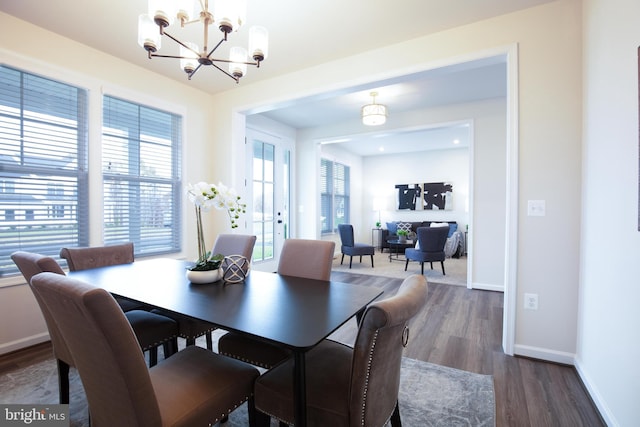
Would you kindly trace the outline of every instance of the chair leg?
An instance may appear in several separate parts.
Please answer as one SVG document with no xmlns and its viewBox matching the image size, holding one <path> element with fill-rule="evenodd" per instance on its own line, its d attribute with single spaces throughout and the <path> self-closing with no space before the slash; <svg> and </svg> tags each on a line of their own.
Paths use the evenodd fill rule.
<svg viewBox="0 0 640 427">
<path fill-rule="evenodd" d="M 351 269 L 352 267 L 352 262 L 353 256 L 350 256 L 349 268 Z"/>
<path fill-rule="evenodd" d="M 271 424 L 271 417 L 264 413 L 259 410 L 255 409 L 254 415 L 255 419 L 255 426 L 258 427 L 269 427 Z"/>
<path fill-rule="evenodd" d="M 362 263 L 362 255 L 360 255 L 360 263 Z"/>
<path fill-rule="evenodd" d="M 341 263 L 342 266 L 344 259 L 344 256 L 346 255 L 342 254 Z"/>
<path fill-rule="evenodd" d="M 371 263 L 373 269 L 374 267 L 374 256 L 372 253 L 371 258 Z"/>
<path fill-rule="evenodd" d="M 390 421 L 391 427 L 400 427 L 402 426 L 398 402 L 397 402 L 393 413 L 390 419 Z"/>
<path fill-rule="evenodd" d="M 208 350 L 213 351 L 213 344 L 212 337 L 212 333 L 210 330 L 206 335 L 206 345 Z"/>
<path fill-rule="evenodd" d="M 433 270 L 433 264 L 431 261 L 430 264 L 431 270 Z"/>
<path fill-rule="evenodd" d="M 424 275 L 424 262 L 421 262 L 421 274 Z"/>
<path fill-rule="evenodd" d="M 186 340 L 186 346 L 196 345 L 195 344 L 195 338 L 188 338 L 184 339 Z"/>
<path fill-rule="evenodd" d="M 57 358 L 58 379 L 59 387 L 59 398 L 60 404 L 69 404 L 69 370 L 70 368 L 68 364 Z"/>
<path fill-rule="evenodd" d="M 151 367 L 157 365 L 158 348 L 157 347 L 153 347 L 148 350 L 149 354 L 149 366 Z"/>
<path fill-rule="evenodd" d="M 441 261 L 441 264 L 443 275 L 445 275 L 445 272 L 444 263 L 445 262 Z"/>
<path fill-rule="evenodd" d="M 408 263 L 409 263 L 409 259 L 406 259 L 405 267 L 405 271 L 407 271 Z"/>
</svg>

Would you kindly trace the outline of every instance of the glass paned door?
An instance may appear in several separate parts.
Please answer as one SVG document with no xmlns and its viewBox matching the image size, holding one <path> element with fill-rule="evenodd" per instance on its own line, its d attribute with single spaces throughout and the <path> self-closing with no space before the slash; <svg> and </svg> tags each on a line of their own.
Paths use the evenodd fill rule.
<svg viewBox="0 0 640 427">
<path fill-rule="evenodd" d="M 288 238 L 289 222 L 290 190 L 290 151 L 280 139 L 254 131 L 248 131 L 248 146 L 250 154 L 251 190 L 252 233 L 257 236 L 252 261 L 255 269 L 267 271 L 276 271 L 280 250 L 285 238 Z"/>
</svg>

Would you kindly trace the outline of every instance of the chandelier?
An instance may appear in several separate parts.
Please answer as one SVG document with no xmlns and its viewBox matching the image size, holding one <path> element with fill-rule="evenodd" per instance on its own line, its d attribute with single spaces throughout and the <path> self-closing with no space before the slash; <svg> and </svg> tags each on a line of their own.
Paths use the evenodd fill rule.
<svg viewBox="0 0 640 427">
<path fill-rule="evenodd" d="M 386 122 L 387 114 L 387 106 L 380 104 L 376 104 L 375 97 L 379 94 L 376 92 L 371 92 L 370 95 L 373 99 L 372 103 L 363 106 L 361 110 L 363 124 L 371 126 L 380 125 L 384 124 Z"/>
<path fill-rule="evenodd" d="M 268 33 L 265 27 L 254 26 L 249 29 L 249 43 L 248 50 L 243 47 L 232 47 L 228 59 L 214 58 L 213 54 L 227 39 L 228 34 L 239 30 L 245 20 L 246 0 L 212 0 L 214 8 L 209 8 L 209 0 L 148 0 L 148 14 L 139 15 L 138 26 L 138 44 L 147 51 L 149 59 L 156 57 L 180 59 L 180 67 L 187 73 L 189 81 L 202 66 L 213 66 L 239 83 L 240 78 L 246 75 L 248 65 L 259 67 L 261 62 L 268 56 Z M 203 37 L 202 48 L 192 42 L 183 42 L 168 32 L 167 28 L 173 28 L 174 21 L 179 22 L 179 29 L 192 24 L 202 23 Z M 156 53 L 161 47 L 161 40 L 164 35 L 179 45 L 180 55 L 165 55 Z M 222 39 L 212 46 L 209 45 L 209 27 L 214 23 L 222 33 Z M 253 61 L 248 60 L 249 51 Z M 228 63 L 228 71 L 223 68 Z"/>
</svg>

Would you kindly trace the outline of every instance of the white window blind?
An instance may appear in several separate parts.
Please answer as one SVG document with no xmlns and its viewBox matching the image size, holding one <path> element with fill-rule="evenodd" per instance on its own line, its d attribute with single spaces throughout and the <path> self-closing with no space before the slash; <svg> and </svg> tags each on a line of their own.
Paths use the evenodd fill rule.
<svg viewBox="0 0 640 427">
<path fill-rule="evenodd" d="M 17 268 L 10 258 L 11 253 L 18 250 L 34 252 L 58 258 L 61 246 L 79 246 L 88 244 L 87 141 L 87 94 L 86 90 L 9 67 L 0 65 L 0 276 L 17 273 Z"/>
<path fill-rule="evenodd" d="M 350 171 L 349 166 L 321 158 L 321 232 L 326 233 L 337 232 L 338 224 L 349 223 L 350 219 L 349 205 Z"/>
<path fill-rule="evenodd" d="M 109 96 L 103 96 L 102 164 L 104 200 L 104 241 L 106 245 L 132 241 L 137 255 L 149 255 L 180 251 L 180 232 L 181 228 L 180 205 L 181 200 L 180 161 L 181 130 L 182 118 L 178 115 Z"/>
</svg>

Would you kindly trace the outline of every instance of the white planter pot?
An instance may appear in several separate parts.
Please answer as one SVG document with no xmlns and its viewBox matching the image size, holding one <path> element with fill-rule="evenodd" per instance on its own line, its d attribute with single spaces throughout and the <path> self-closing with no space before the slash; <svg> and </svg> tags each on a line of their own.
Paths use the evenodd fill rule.
<svg viewBox="0 0 640 427">
<path fill-rule="evenodd" d="M 211 283 L 219 281 L 222 277 L 223 272 L 221 268 L 215 270 L 197 271 L 187 270 L 186 274 L 187 278 L 191 283 L 198 284 L 202 284 Z"/>
</svg>

